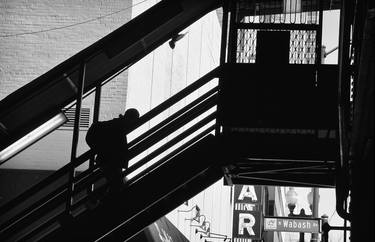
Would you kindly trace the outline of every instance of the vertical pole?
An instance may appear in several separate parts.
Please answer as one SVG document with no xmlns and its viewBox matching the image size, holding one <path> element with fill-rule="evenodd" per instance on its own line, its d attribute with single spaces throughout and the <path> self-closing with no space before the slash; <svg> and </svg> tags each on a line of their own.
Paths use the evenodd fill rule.
<svg viewBox="0 0 375 242">
<path fill-rule="evenodd" d="M 322 63 L 322 34 L 323 16 L 323 1 L 321 0 L 319 0 L 319 15 L 318 13 L 319 20 L 317 33 L 316 40 L 316 56 L 315 63 L 317 64 L 318 68 Z"/>
<path fill-rule="evenodd" d="M 299 242 L 304 242 L 305 241 L 304 238 L 304 233 L 302 232 L 300 232 L 299 238 Z"/>
<path fill-rule="evenodd" d="M 228 26 L 228 20 L 229 4 L 229 0 L 224 0 L 223 7 L 222 29 L 221 40 L 221 44 L 220 61 L 220 65 L 222 65 L 225 63 L 226 59 L 227 48 Z"/>
<path fill-rule="evenodd" d="M 101 90 L 101 84 L 100 84 L 96 87 L 95 94 L 94 109 L 93 120 L 93 124 L 98 122 L 99 118 L 100 110 Z M 89 165 L 89 169 L 92 169 L 94 166 L 95 158 L 94 160 L 94 155 L 90 158 Z M 89 192 L 91 192 L 95 189 L 94 184 L 92 184 L 91 189 L 90 187 Z"/>
<path fill-rule="evenodd" d="M 343 0 L 341 5 L 340 18 L 339 45 L 339 67 L 338 100 L 338 115 L 339 137 L 339 146 L 340 158 L 337 164 L 337 170 L 338 176 L 336 190 L 336 209 L 339 216 L 343 218 L 349 217 L 349 214 L 344 210 L 343 205 L 348 193 L 348 182 L 346 178 L 348 167 L 349 146 L 348 141 L 349 138 L 347 133 L 349 124 L 350 88 L 350 73 L 349 69 L 350 65 L 349 55 L 350 39 L 350 1 L 346 0 Z"/>
<path fill-rule="evenodd" d="M 70 211 L 73 201 L 74 179 L 75 166 L 74 165 L 76 159 L 79 137 L 80 117 L 82 104 L 82 100 L 84 88 L 85 74 L 86 66 L 84 62 L 83 61 L 80 65 L 79 70 L 79 77 L 77 97 L 74 126 L 73 135 L 71 155 L 71 162 L 70 160 L 71 169 L 69 173 L 68 190 L 67 192 L 66 211 L 70 215 Z"/>
<path fill-rule="evenodd" d="M 344 219 L 344 229 L 343 227 L 344 231 L 343 229 L 344 235 L 344 242 L 348 241 L 347 240 L 347 219 Z M 347 210 L 347 200 L 345 200 L 344 204 L 344 208 L 346 212 Z"/>
<path fill-rule="evenodd" d="M 318 212 L 319 204 L 319 188 L 315 187 L 313 189 L 312 187 L 313 197 L 312 214 L 313 218 L 318 218 L 319 214 L 318 216 L 319 210 Z M 313 233 L 311 237 L 311 242 L 318 242 L 319 238 L 319 235 L 317 233 Z"/>
<path fill-rule="evenodd" d="M 348 144 L 347 143 L 346 131 L 348 118 L 349 96 L 350 85 L 349 60 L 350 31 L 349 14 L 349 5 L 347 0 L 343 0 L 341 9 L 340 14 L 340 21 L 339 44 L 339 88 L 338 92 L 339 112 L 339 118 L 340 154 L 341 158 L 340 161 L 340 165 L 343 169 L 346 165 L 347 151 Z"/>
<path fill-rule="evenodd" d="M 229 4 L 229 0 L 224 0 L 223 7 L 222 27 L 221 40 L 220 61 L 220 65 L 221 67 L 225 64 L 226 60 L 227 47 L 228 27 L 228 14 L 229 10 L 228 8 Z M 217 109 L 218 117 L 216 123 L 215 131 L 215 135 L 219 135 L 220 133 L 220 127 L 222 123 L 221 108 L 222 104 L 220 96 L 220 91 L 222 87 L 223 83 L 223 78 L 221 74 L 219 77 L 219 99 Z"/>
<path fill-rule="evenodd" d="M 228 62 L 232 63 L 236 63 L 237 42 L 237 34 L 236 17 L 237 13 L 236 8 L 236 2 L 235 0 L 231 0 L 230 3 L 230 23 L 229 36 L 228 55 Z"/>
</svg>

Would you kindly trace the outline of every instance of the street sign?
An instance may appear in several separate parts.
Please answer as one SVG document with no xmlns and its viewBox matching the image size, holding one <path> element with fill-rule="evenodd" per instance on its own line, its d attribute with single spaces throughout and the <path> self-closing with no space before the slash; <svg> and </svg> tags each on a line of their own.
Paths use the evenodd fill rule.
<svg viewBox="0 0 375 242">
<path fill-rule="evenodd" d="M 264 217 L 264 230 L 267 231 L 273 231 L 292 232 L 315 233 L 321 233 L 320 219 L 295 218 L 283 217 Z"/>
</svg>

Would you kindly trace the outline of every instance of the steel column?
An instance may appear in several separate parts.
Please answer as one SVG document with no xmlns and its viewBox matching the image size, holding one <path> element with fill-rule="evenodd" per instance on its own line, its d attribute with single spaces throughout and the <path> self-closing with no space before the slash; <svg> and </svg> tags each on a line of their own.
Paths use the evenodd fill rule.
<svg viewBox="0 0 375 242">
<path fill-rule="evenodd" d="M 347 0 L 343 0 L 340 13 L 340 23 L 339 46 L 339 72 L 338 103 L 339 125 L 340 160 L 338 162 L 338 170 L 339 174 L 336 189 L 337 194 L 336 209 L 340 216 L 345 219 L 349 219 L 349 214 L 344 209 L 344 201 L 347 197 L 348 193 L 348 182 L 346 176 L 347 176 L 349 149 L 348 140 L 349 114 L 350 98 L 349 94 L 350 86 L 350 74 L 349 70 L 350 64 L 349 54 L 350 40 L 350 1 Z"/>
</svg>

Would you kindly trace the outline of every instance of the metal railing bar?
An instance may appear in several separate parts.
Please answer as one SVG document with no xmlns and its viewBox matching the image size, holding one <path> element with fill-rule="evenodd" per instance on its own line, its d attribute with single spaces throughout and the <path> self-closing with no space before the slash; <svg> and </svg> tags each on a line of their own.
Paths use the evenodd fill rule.
<svg viewBox="0 0 375 242">
<path fill-rule="evenodd" d="M 125 170 L 124 175 L 127 175 L 144 165 L 152 159 L 156 157 L 166 150 L 190 135 L 207 124 L 211 121 L 216 117 L 216 112 L 214 112 L 209 115 L 197 123 L 193 126 L 183 132 L 171 140 L 142 159 L 127 169 Z"/>
<path fill-rule="evenodd" d="M 27 215 L 28 219 L 23 219 L 20 221 L 24 223 L 29 222 L 24 220 L 27 220 L 33 219 L 33 217 L 40 217 L 39 210 L 43 207 L 43 212 L 47 212 L 51 209 L 46 209 L 44 205 L 48 205 L 50 208 L 58 206 L 61 203 L 57 203 L 64 200 L 64 195 L 65 191 L 60 194 L 51 201 L 49 203 L 41 205 L 38 209 Z M 213 125 L 184 145 L 180 147 L 173 152 L 162 159 L 157 164 L 159 165 L 175 155 L 198 140 L 203 137 L 214 129 L 214 125 Z M 82 184 L 77 184 L 73 194 L 76 194 L 84 190 L 87 185 L 91 184 L 91 181 L 86 181 Z M 86 201 L 88 197 L 87 196 L 78 202 L 73 204 L 72 207 L 73 209 L 81 205 Z M 88 177 L 92 180 L 99 177 L 99 172 L 96 172 L 94 177 L 92 176 Z M 15 228 L 13 223 L 12 230 L 18 229 L 24 225 L 19 223 Z M 150 172 L 150 169 L 146 170 L 137 175 L 142 175 Z M 53 222 L 57 219 L 56 216 L 48 220 Z M 153 169 L 156 168 L 156 164 L 149 167 Z M 104 189 L 106 185 L 102 187 L 99 189 Z M 43 223 L 43 225 L 46 224 L 44 227 L 50 224 Z M 199 124 L 194 125 L 197 127 Z M 48 204 L 52 202 L 54 204 Z M 34 216 L 30 218 L 29 216 Z M 37 229 L 36 227 L 33 231 Z M 205 118 L 208 120 L 208 117 Z M 204 123 L 203 121 L 202 119 L 202 123 Z"/>
<path fill-rule="evenodd" d="M 57 214 L 53 217 L 49 218 L 49 219 L 44 221 L 36 227 L 32 228 L 27 234 L 23 235 L 24 236 L 19 239 L 22 241 L 28 241 L 28 240 L 33 238 L 36 234 L 42 231 L 54 223 L 58 223 L 59 225 L 56 224 L 56 226 L 60 226 L 60 223 L 58 222 L 61 217 L 61 216 L 65 215 L 65 211 L 63 211 L 58 214 Z M 88 200 L 89 196 L 87 196 L 77 201 L 79 202 L 74 203 L 71 208 L 74 210 L 78 208 L 84 203 Z M 98 191 L 98 190 L 102 190 L 106 188 L 106 186 L 102 186 L 90 193 L 92 194 Z M 48 234 L 54 231 L 49 231 L 45 233 Z M 74 211 L 72 212 L 74 215 Z M 83 190 L 83 189 L 84 188 L 80 189 Z"/>
<path fill-rule="evenodd" d="M 65 210 L 46 220 L 44 220 L 39 224 L 35 227 L 31 228 L 28 232 L 19 239 L 21 241 L 27 241 L 32 238 L 38 233 L 42 231 L 54 223 L 59 223 L 55 225 L 60 227 L 59 219 L 61 219 L 61 215 L 62 216 L 66 214 Z M 77 202 L 75 202 L 71 207 L 73 215 L 74 214 L 75 214 L 74 210 L 80 207 L 88 200 L 89 196 L 86 196 L 81 199 Z M 95 190 L 90 193 L 94 194 L 101 190 L 105 189 L 107 187 L 105 186 L 100 186 Z M 81 187 L 79 191 L 83 191 L 86 187 Z M 48 231 L 47 234 L 53 231 Z"/>
<path fill-rule="evenodd" d="M 39 200 L 26 210 L 22 211 L 22 214 L 18 214 L 17 217 L 13 217 L 12 221 L 8 220 L 6 225 L 1 229 L 1 233 L 10 233 L 13 231 L 24 227 L 24 224 L 18 224 L 22 222 L 28 224 L 28 220 L 34 221 L 34 217 L 35 218 L 41 217 L 43 214 L 47 213 L 53 209 L 56 209 L 59 205 L 63 205 L 62 201 L 63 202 L 67 192 L 66 188 L 67 184 L 65 183 L 56 190 L 51 193 L 49 193 L 46 197 L 41 200 Z M 85 180 L 75 184 L 76 188 L 73 191 L 73 196 L 79 193 L 84 191 L 92 182 L 90 181 L 95 179 L 100 178 L 100 173 L 99 171 L 89 177 L 89 181 Z M 81 199 L 79 202 L 76 202 L 71 206 L 73 210 L 82 204 L 82 200 L 87 201 L 87 195 L 86 198 Z M 11 232 L 7 232 L 10 228 Z"/>
<path fill-rule="evenodd" d="M 214 125 L 211 126 L 180 147 L 163 158 L 158 162 L 154 164 L 144 171 L 143 171 L 135 177 L 144 176 L 150 172 L 158 166 L 171 158 L 202 138 L 214 130 Z M 56 217 L 51 218 L 36 228 L 35 228 L 22 238 L 22 239 L 26 238 L 30 238 L 43 229 L 58 220 L 59 215 L 54 216 Z M 204 118 L 206 119 L 201 121 L 200 120 L 201 124 L 196 123 L 195 128 L 191 127 L 189 133 L 187 129 L 184 135 L 180 134 L 180 136 L 187 136 L 191 133 L 200 128 L 199 126 L 204 125 L 212 119 L 214 118 L 214 113 Z M 73 204 L 72 207 L 74 209 L 80 206 L 88 200 L 88 195 L 76 203 Z M 88 184 L 82 185 L 84 184 L 80 184 L 75 187 L 79 187 L 78 189 L 82 191 L 85 189 Z M 100 186 L 99 191 L 105 189 L 106 185 L 105 185 L 101 187 Z M 134 181 L 133 177 L 130 181 Z M 62 212 L 60 215 L 64 214 Z"/>
<path fill-rule="evenodd" d="M 10 226 L 11 226 L 19 220 L 24 218 L 28 216 L 36 210 L 43 206 L 47 205 L 46 204 L 57 196 L 58 196 L 62 193 L 63 193 L 66 188 L 67 184 L 65 183 L 59 187 L 55 190 L 48 194 L 44 197 L 35 202 L 22 211 L 3 223 L 0 227 L 0 232 L 4 231 L 5 230 Z"/>
<path fill-rule="evenodd" d="M 76 159 L 74 163 L 73 164 L 69 163 L 61 168 L 57 171 L 43 180 L 27 190 L 16 197 L 12 200 L 5 204 L 0 208 L 0 214 L 6 213 L 6 212 L 19 204 L 23 202 L 29 197 L 33 195 L 44 188 L 63 176 L 63 175 L 67 175 L 67 174 L 71 168 L 72 164 L 77 166 L 81 164 L 85 161 L 89 159 L 92 154 L 92 150 L 89 150 Z"/>
<path fill-rule="evenodd" d="M 216 111 L 203 119 L 196 124 L 177 136 L 173 139 L 141 160 L 136 163 L 132 166 L 125 170 L 123 174 L 125 176 L 130 173 L 137 169 L 148 162 L 149 161 L 178 142 L 190 135 L 196 131 L 200 128 L 212 121 L 216 115 Z M 77 189 L 74 190 L 74 194 L 80 192 L 86 188 L 86 186 L 92 183 L 98 181 L 94 179 L 100 178 L 100 175 L 97 173 L 100 173 L 100 170 L 96 171 L 94 171 L 95 173 L 93 178 L 92 175 L 82 178 L 83 180 L 79 182 L 76 186 Z M 82 184 L 80 183 L 83 182 Z"/>
<path fill-rule="evenodd" d="M 4 213 L 14 207 L 21 203 L 31 196 L 62 176 L 69 172 L 73 165 L 75 167 L 80 165 L 89 159 L 93 155 L 93 151 L 89 150 L 77 158 L 75 161 L 64 166 L 57 171 L 40 182 L 19 195 L 17 197 L 0 207 L 0 214 Z M 185 97 L 214 78 L 218 77 L 219 67 L 218 67 L 213 70 L 202 77 L 201 78 L 184 89 L 159 105 L 141 117 L 138 123 L 129 130 L 129 132 L 139 127 L 148 121 Z"/>
<path fill-rule="evenodd" d="M 64 191 L 57 196 L 53 198 L 44 206 L 40 207 L 33 211 L 24 218 L 21 219 L 17 221 L 9 227 L 2 231 L 1 235 L 4 239 L 10 236 L 15 232 L 13 231 L 20 231 L 18 230 L 23 229 L 27 226 L 31 224 L 31 222 L 35 221 L 52 210 L 52 209 L 56 208 L 60 205 L 63 205 L 64 200 L 65 200 L 67 191 Z"/>
<path fill-rule="evenodd" d="M 302 24 L 304 25 L 299 24 L 295 24 L 291 23 L 291 24 L 284 23 L 279 23 L 275 24 L 271 23 L 238 23 L 234 26 L 238 29 L 264 29 L 268 30 L 272 29 L 291 30 L 289 29 L 298 30 L 318 30 L 319 26 L 316 24 Z"/>
<path fill-rule="evenodd" d="M 58 179 L 67 174 L 72 167 L 78 166 L 90 158 L 94 153 L 90 150 L 75 159 L 72 163 L 68 164 L 61 168 L 56 172 L 37 184 L 18 196 L 17 197 L 1 207 L 0 210 L 2 212 L 6 211 L 20 204 L 28 198 Z M 3 227 L 8 227 L 8 225 L 12 225 L 13 230 L 20 226 L 14 227 L 14 223 L 17 223 L 17 220 L 21 219 L 25 224 L 29 219 L 24 219 L 25 215 L 27 218 L 37 213 L 41 207 L 45 212 L 46 206 L 50 207 L 55 203 L 51 204 L 51 203 L 62 197 L 60 196 L 53 198 L 51 198 L 62 190 L 65 185 L 64 185 L 59 188 L 51 193 L 47 194 L 42 200 L 39 200 L 27 208 L 17 215 L 10 220 L 6 221 L 6 224 L 2 224 Z M 190 89 L 183 92 L 187 95 L 206 83 L 210 80 L 210 76 L 216 73 L 216 69 L 209 73 L 200 79 L 201 82 L 195 85 L 189 85 Z M 169 108 L 165 103 L 175 103 L 185 97 L 180 92 L 174 96 L 176 98 L 173 100 L 166 100 L 169 102 L 165 102 L 158 106 L 159 108 L 159 113 L 162 112 L 164 108 Z M 90 184 L 93 183 L 84 179 L 84 183 L 85 185 L 78 183 L 76 187 L 80 189 L 74 189 L 74 194 L 76 194 L 80 191 L 82 186 L 85 187 L 86 183 Z M 147 113 L 148 117 L 156 116 L 158 113 L 154 111 Z M 92 177 L 92 175 L 88 175 L 89 180 L 93 180 L 98 177 Z M 207 93 L 210 93 L 216 91 L 217 87 L 212 90 Z M 138 128 L 141 124 L 141 122 L 137 124 Z M 80 176 L 77 180 L 83 176 L 88 174 L 83 174 L 85 175 Z M 177 122 L 176 125 L 177 125 L 181 122 Z M 36 205 L 41 203 L 43 205 Z M 143 120 L 147 120 L 144 117 Z M 54 199 L 51 201 L 50 199 Z"/>
<path fill-rule="evenodd" d="M 204 102 L 198 105 L 188 112 L 184 114 L 177 119 L 173 121 L 169 124 L 165 126 L 161 129 L 159 131 L 155 132 L 153 136 L 151 136 L 135 146 L 129 151 L 129 155 L 132 159 L 135 155 L 140 153 L 153 145 L 167 136 L 167 135 L 172 133 L 185 124 L 215 105 L 217 101 L 217 94 L 208 99 Z"/>
<path fill-rule="evenodd" d="M 65 211 L 62 211 L 61 213 L 45 221 L 44 221 L 40 224 L 37 227 L 33 228 L 25 234 L 20 238 L 19 237 L 19 241 L 36 241 L 32 238 L 34 237 L 40 232 L 50 226 L 57 222 L 60 216 L 64 215 Z M 47 234 L 51 232 L 49 231 L 48 231 Z M 56 227 L 58 226 L 56 223 Z"/>
<path fill-rule="evenodd" d="M 303 165 L 316 164 L 335 165 L 335 161 L 326 161 L 310 160 L 312 161 L 307 160 L 303 160 L 283 159 L 272 159 L 252 158 L 248 158 L 246 160 L 248 161 L 244 162 L 239 162 L 236 164 L 247 165 L 251 164 L 249 165 L 260 163 L 258 164 L 263 164 L 267 163 L 272 164 L 305 164 Z"/>
<path fill-rule="evenodd" d="M 311 166 L 295 167 L 291 166 L 293 167 L 289 167 L 277 169 L 271 169 L 267 170 L 267 168 L 264 170 L 257 170 L 245 172 L 241 172 L 237 174 L 242 175 L 253 174 L 264 173 L 268 173 L 281 172 L 292 171 L 296 171 L 303 170 L 303 172 L 309 171 L 310 169 L 314 168 L 323 168 L 323 170 L 327 170 L 327 168 L 323 166 Z M 255 166 L 254 169 L 256 169 Z M 320 170 L 322 169 L 318 169 Z"/>
<path fill-rule="evenodd" d="M 215 125 L 210 126 L 210 127 L 203 131 L 198 135 L 193 138 L 164 157 L 157 162 L 153 164 L 140 173 L 128 180 L 128 183 L 133 183 L 135 182 L 142 177 L 148 174 L 153 170 L 159 166 L 172 158 L 196 142 L 203 138 L 215 129 Z"/>
<path fill-rule="evenodd" d="M 200 128 L 207 124 L 214 119 L 216 113 L 213 113 L 201 120 L 201 121 L 182 133 L 169 142 L 141 160 L 139 161 L 134 165 L 125 170 L 123 174 L 125 176 L 130 173 L 137 169 L 148 162 L 150 160 L 167 149 L 180 140 L 181 140 L 194 132 Z M 76 194 L 80 192 L 86 188 L 86 186 L 92 183 L 98 181 L 94 179 L 100 178 L 100 170 L 96 170 L 94 174 L 88 177 L 83 178 L 83 180 L 79 182 L 76 186 L 77 189 L 74 190 L 74 194 Z M 79 203 L 80 203 L 80 201 L 76 203 L 73 204 L 75 205 Z"/>
<path fill-rule="evenodd" d="M 93 172 L 99 168 L 99 165 L 97 164 L 95 164 L 91 167 L 90 167 L 84 171 L 82 172 L 74 178 L 74 182 L 78 182 L 88 176 Z"/>
<path fill-rule="evenodd" d="M 129 147 L 133 146 L 137 143 L 138 143 L 147 136 L 149 136 L 153 133 L 158 129 L 166 125 L 166 121 L 170 122 L 171 121 L 176 117 L 181 115 L 182 113 L 187 111 L 201 102 L 209 97 L 213 94 L 218 91 L 218 87 L 214 87 L 214 88 L 210 90 L 206 93 L 188 105 L 181 109 L 176 113 L 164 120 L 160 123 L 144 133 L 140 136 L 136 138 L 132 141 L 129 143 Z M 82 177 L 87 175 L 93 171 L 94 169 L 98 168 L 98 164 L 88 169 L 83 172 L 76 177 L 75 176 L 75 181 L 82 179 Z M 143 136 L 145 137 L 140 137 Z"/>
<path fill-rule="evenodd" d="M 292 167 L 312 166 L 318 166 L 334 168 L 334 164 L 330 163 L 322 163 L 324 162 L 318 163 L 312 163 L 302 162 L 299 164 L 300 163 L 286 162 L 276 162 L 276 160 L 274 164 L 271 162 L 253 162 L 246 164 L 242 163 L 236 164 L 236 167 L 240 167 L 245 169 L 248 168 L 252 169 L 254 167 L 265 166 L 278 167 L 282 167 L 282 168 L 291 166 Z"/>
<path fill-rule="evenodd" d="M 176 155 L 191 145 L 207 135 L 214 130 L 214 125 L 211 126 L 204 131 L 185 144 L 174 151 L 166 157 L 165 157 L 157 163 L 159 164 L 154 164 L 151 166 L 145 171 L 144 171 L 133 178 L 129 181 L 139 180 L 137 179 L 133 179 L 142 175 L 146 175 L 158 166 Z M 58 220 L 60 216 L 64 214 L 64 212 L 61 212 L 61 213 L 52 218 L 51 218 L 36 228 L 35 228 L 27 234 L 20 239 L 23 239 L 32 238 L 33 236 L 47 227 L 51 225 Z M 76 203 L 71 207 L 75 208 L 86 201 L 89 198 L 87 197 L 80 200 L 83 200 L 78 203 L 80 204 Z M 102 187 L 98 189 L 102 189 L 106 187 Z"/>
<path fill-rule="evenodd" d="M 172 115 L 162 121 L 158 124 L 139 136 L 130 142 L 129 143 L 129 147 L 133 146 L 138 143 L 145 138 L 155 132 L 159 129 L 166 125 L 178 117 L 192 108 L 217 92 L 219 88 L 216 86 L 195 100 L 178 111 Z"/>
<path fill-rule="evenodd" d="M 65 184 L 59 188 L 51 193 L 46 195 L 47 196 L 35 203 L 30 207 L 17 216 L 12 221 L 19 219 L 20 219 L 28 214 L 33 210 L 39 206 L 41 207 L 42 206 L 46 204 L 43 204 L 52 198 L 55 194 L 55 193 L 62 192 L 63 189 L 66 189 L 66 184 Z M 91 175 L 87 177 L 83 180 L 74 185 L 77 186 L 77 189 L 74 189 L 74 195 L 86 188 L 87 185 L 92 184 L 95 180 L 95 179 L 99 178 L 99 175 L 92 177 L 92 175 Z M 190 132 L 194 132 L 194 128 L 198 127 L 206 121 L 213 118 L 215 113 L 213 113 L 197 124 L 192 127 L 188 130 L 183 133 L 187 135 Z M 174 140 L 174 141 L 178 140 L 178 137 L 182 139 L 183 135 L 178 135 Z M 161 153 L 162 148 L 152 154 L 156 156 L 156 152 L 160 152 Z M 148 161 L 145 159 L 143 159 L 144 163 Z M 133 170 L 131 168 L 128 173 L 129 173 Z M 9 221 L 8 223 L 15 223 L 10 221 Z M 153 156 L 148 156 L 148 158 L 152 157 Z M 81 179 L 81 173 L 79 178 Z M 42 203 L 42 205 L 38 205 L 38 204 Z"/>
<path fill-rule="evenodd" d="M 165 150 L 179 140 L 181 140 L 185 137 L 186 137 L 214 118 L 215 114 L 216 113 L 212 113 L 204 119 L 175 138 L 170 142 L 148 156 L 142 160 L 143 164 L 142 165 L 146 163 L 148 159 L 146 158 L 151 159 L 164 151 Z M 98 172 L 94 174 L 94 178 L 91 174 L 89 177 L 85 177 L 85 179 L 75 184 L 76 188 L 75 190 L 74 188 L 74 195 L 75 195 L 85 189 L 87 185 L 93 184 L 91 183 L 96 181 L 94 180 L 100 177 L 100 176 L 99 172 Z M 50 197 L 54 195 L 54 193 L 53 193 L 43 199 L 47 201 L 51 198 Z M 59 190 L 64 189 L 63 185 Z M 130 170 L 126 173 L 128 174 L 132 171 Z M 24 211 L 24 213 L 28 213 L 29 211 Z M 139 167 L 142 166 L 137 163 Z M 137 169 L 138 168 L 133 168 L 133 170 Z M 32 210 L 32 208 L 29 208 L 29 210 Z M 37 203 L 34 205 L 37 206 Z M 45 204 L 41 205 L 42 206 Z"/>
<path fill-rule="evenodd" d="M 164 111 L 196 90 L 213 79 L 219 77 L 219 73 L 221 69 L 220 65 L 202 77 L 171 97 L 148 112 L 143 115 L 139 120 L 135 126 L 129 131 L 131 131 L 139 127 L 158 115 L 159 114 Z"/>
<path fill-rule="evenodd" d="M 291 184 L 298 186 L 312 187 L 331 188 L 333 187 L 328 185 L 316 183 L 301 182 L 297 182 L 292 180 L 272 179 L 271 178 L 255 177 L 250 177 L 238 176 L 235 178 L 246 179 L 244 180 L 249 179 L 263 181 L 273 182 L 277 183 L 282 184 L 286 183 Z"/>
<path fill-rule="evenodd" d="M 77 177 L 78 184 L 76 184 L 76 186 L 80 187 L 83 186 L 79 183 L 83 182 L 88 183 L 96 182 L 95 181 L 96 178 L 90 179 L 91 176 L 94 169 L 98 168 L 97 164 L 93 169 L 93 170 L 89 171 L 88 170 L 82 173 L 78 176 Z M 216 112 L 214 112 L 206 117 L 202 120 L 200 121 L 192 127 L 185 131 L 177 137 L 182 137 L 182 135 L 192 131 L 192 129 L 194 133 L 194 127 L 196 130 L 198 126 L 210 119 L 213 119 L 216 114 Z M 139 162 L 144 161 L 145 161 L 146 157 L 139 161 L 132 166 L 125 170 L 125 173 L 128 174 L 136 169 L 138 169 L 140 164 L 138 164 Z M 178 124 L 182 123 L 181 127 L 183 125 L 182 120 L 176 120 L 180 122 L 176 123 Z M 152 136 L 159 136 L 161 134 L 157 133 Z M 144 150 L 138 153 L 134 152 L 132 153 L 137 153 L 133 155 L 136 155 L 140 153 Z M 176 129 L 180 128 L 177 125 Z M 166 134 L 166 136 L 168 135 L 170 134 Z M 161 149 L 162 147 L 158 148 Z M 89 181 L 86 180 L 89 179 Z M 74 190 L 77 191 L 77 189 Z M 193 119 L 195 118 L 190 118 Z M 174 132 L 169 132 L 172 133 Z M 178 139 L 173 139 L 176 140 Z M 78 191 L 80 190 L 79 188 Z"/>
</svg>

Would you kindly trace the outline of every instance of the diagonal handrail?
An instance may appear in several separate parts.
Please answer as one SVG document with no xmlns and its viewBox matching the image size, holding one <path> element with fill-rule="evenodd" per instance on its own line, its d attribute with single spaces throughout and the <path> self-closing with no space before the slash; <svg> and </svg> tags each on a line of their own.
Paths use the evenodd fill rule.
<svg viewBox="0 0 375 242">
<path fill-rule="evenodd" d="M 127 133 L 129 133 L 147 122 L 170 107 L 210 81 L 215 78 L 219 76 L 220 67 L 217 67 L 202 77 L 198 80 L 160 104 L 156 107 L 140 117 L 139 121 L 135 125 L 129 129 Z M 12 200 L 0 207 L 0 214 L 2 214 L 21 203 L 26 199 L 40 190 L 44 188 L 54 181 L 60 178 L 68 172 L 73 168 L 79 166 L 95 154 L 90 150 L 82 154 L 77 159 L 70 163 L 64 166 L 57 171 L 40 182 L 19 195 Z M 130 141 L 129 146 L 134 145 Z"/>
<path fill-rule="evenodd" d="M 177 142 L 183 139 L 208 123 L 216 117 L 216 113 L 212 113 L 202 120 L 173 139 L 165 145 L 160 148 L 154 152 L 159 154 L 167 149 Z M 27 221 L 25 224 L 25 220 L 32 221 L 37 218 L 41 217 L 42 213 L 48 212 L 40 206 L 36 210 L 31 212 L 27 214 L 27 219 L 21 219 L 20 217 L 15 225 L 16 228 L 21 228 L 27 225 Z M 64 197 L 64 191 L 60 192 L 59 196 L 51 197 L 53 204 L 46 204 L 50 208 L 58 205 L 58 201 L 63 201 Z M 88 184 L 91 184 L 92 182 L 83 181 L 86 185 L 81 184 L 77 184 L 78 189 L 74 192 L 76 194 L 86 188 Z M 4 234 L 8 235 L 13 233 L 10 229 L 5 228 Z M 41 227 L 46 226 L 53 221 L 48 220 L 48 222 L 42 224 Z M 207 130 L 201 133 L 194 138 L 201 137 L 202 134 L 207 133 Z M 149 160 L 153 159 L 152 157 L 147 157 L 143 159 Z M 165 161 L 165 158 L 160 161 L 156 163 L 159 164 Z M 210 126 L 209 132 L 213 130 L 214 126 Z M 147 171 L 143 171 L 140 175 L 147 173 Z M 158 136 L 161 134 L 154 134 L 154 136 Z"/>
<path fill-rule="evenodd" d="M 136 182 L 145 175 L 151 172 L 161 164 L 170 159 L 201 139 L 213 131 L 216 126 L 212 125 L 193 138 L 189 141 L 184 144 L 173 151 L 156 163 L 147 168 L 146 170 L 132 178 L 127 182 L 131 184 Z M 65 213 L 61 212 L 56 215 L 56 216 L 43 221 L 38 227 L 34 228 L 27 234 L 21 240 L 28 240 L 32 238 L 37 234 L 44 230 L 58 221 L 58 219 Z M 87 201 L 87 196 L 76 203 L 72 207 L 73 209 L 78 207 Z M 104 185 L 97 190 L 105 190 L 106 186 Z"/>
<path fill-rule="evenodd" d="M 167 121 L 163 121 L 145 135 L 143 134 L 128 144 L 134 146 L 130 148 L 131 153 L 134 154 L 142 152 L 150 146 L 146 145 L 152 143 L 159 141 L 157 137 L 168 135 L 181 126 L 192 120 L 198 115 L 206 111 L 216 103 L 216 98 L 214 94 L 218 91 L 218 86 L 210 90 L 182 109 L 171 116 Z M 93 151 L 89 150 L 76 159 L 73 163 L 69 163 L 53 174 L 21 194 L 17 197 L 0 208 L 0 212 L 3 213 L 17 206 L 36 193 L 69 172 L 72 168 L 80 165 L 94 155 Z M 170 98 L 153 109 L 149 112 L 142 116 L 137 124 L 128 130 L 128 133 L 136 129 L 167 109 L 219 75 L 219 67 L 218 67 Z M 10 228 L 13 223 L 17 223 L 22 217 L 39 212 L 41 206 L 48 203 L 51 199 L 56 201 L 57 197 L 63 197 L 65 187 L 61 186 L 50 194 L 31 205 L 31 211 L 25 211 L 18 216 L 1 225 L 0 229 L 4 230 Z M 144 164 L 161 153 L 166 150 L 171 146 L 172 142 L 168 142 L 166 145 L 160 148 L 141 160 L 141 163 L 136 163 L 139 167 L 144 161 Z M 215 115 L 213 113 L 193 127 L 199 127 L 209 120 L 213 120 Z M 93 170 L 89 171 L 88 176 L 77 182 L 77 185 L 85 183 L 91 179 Z M 191 128 L 181 136 L 172 140 L 182 139 L 195 130 Z M 135 167 L 125 174 L 128 174 L 136 169 Z M 41 201 L 42 205 L 38 206 Z M 76 195 L 79 191 L 75 191 Z"/>
</svg>

